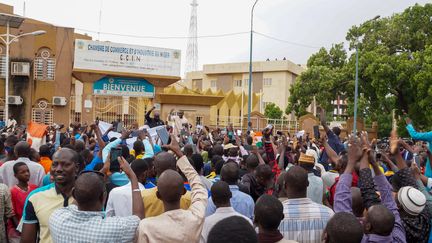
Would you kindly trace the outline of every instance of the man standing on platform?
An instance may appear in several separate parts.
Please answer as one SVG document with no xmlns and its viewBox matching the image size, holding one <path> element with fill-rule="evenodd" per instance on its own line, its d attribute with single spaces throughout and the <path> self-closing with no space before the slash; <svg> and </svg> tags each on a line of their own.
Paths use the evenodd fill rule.
<svg viewBox="0 0 432 243">
<path fill-rule="evenodd" d="M 153 106 L 152 109 L 147 112 L 145 116 L 146 124 L 151 128 L 164 125 L 164 123 L 161 119 L 160 121 L 160 115 L 158 111 L 154 111 L 156 108 L 157 107 Z M 153 110 L 154 112 L 153 115 L 155 117 L 151 118 L 150 115 Z"/>
</svg>

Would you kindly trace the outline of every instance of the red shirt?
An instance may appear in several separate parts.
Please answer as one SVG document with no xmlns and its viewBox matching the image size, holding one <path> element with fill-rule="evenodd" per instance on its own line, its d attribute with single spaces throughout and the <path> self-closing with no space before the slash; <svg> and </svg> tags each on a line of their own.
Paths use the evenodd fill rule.
<svg viewBox="0 0 432 243">
<path fill-rule="evenodd" d="M 21 219 L 25 202 L 27 197 L 30 193 L 32 191 L 38 187 L 38 186 L 29 183 L 27 191 L 25 191 L 20 188 L 16 185 L 10 189 L 12 205 L 15 213 L 18 219 Z"/>
<path fill-rule="evenodd" d="M 334 198 L 336 191 L 336 187 L 339 181 L 340 177 L 338 177 L 335 179 L 335 183 L 329 188 L 329 201 L 330 205 L 334 206 Z M 352 187 L 357 187 L 359 179 L 359 177 L 356 172 L 353 171 L 352 174 Z"/>
</svg>

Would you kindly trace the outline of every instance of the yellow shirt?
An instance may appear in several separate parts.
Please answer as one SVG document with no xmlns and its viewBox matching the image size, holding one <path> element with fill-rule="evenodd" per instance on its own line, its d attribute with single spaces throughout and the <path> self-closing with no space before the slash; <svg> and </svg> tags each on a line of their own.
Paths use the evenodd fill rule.
<svg viewBox="0 0 432 243">
<path fill-rule="evenodd" d="M 142 197 L 143 197 L 145 213 L 145 217 L 152 217 L 160 215 L 164 213 L 164 209 L 163 202 L 159 199 L 156 197 L 157 187 L 153 188 L 144 190 L 141 193 Z M 188 209 L 191 203 L 191 193 L 188 191 L 183 195 L 180 200 L 180 208 L 183 209 Z"/>
<path fill-rule="evenodd" d="M 131 149 L 133 150 L 130 150 L 130 155 L 134 156 L 136 160 L 137 159 L 142 159 L 144 156 L 144 154 L 140 154 L 136 156 L 135 155 L 135 150 Z"/>
<path fill-rule="evenodd" d="M 22 219 L 24 224 L 39 224 L 39 231 L 40 243 L 49 243 L 53 242 L 49 230 L 49 219 L 51 215 L 56 209 L 67 206 L 73 202 L 73 197 L 66 198 L 60 193 L 58 193 L 53 183 L 46 186 L 37 189 L 31 192 L 28 198 L 24 208 Z"/>
</svg>

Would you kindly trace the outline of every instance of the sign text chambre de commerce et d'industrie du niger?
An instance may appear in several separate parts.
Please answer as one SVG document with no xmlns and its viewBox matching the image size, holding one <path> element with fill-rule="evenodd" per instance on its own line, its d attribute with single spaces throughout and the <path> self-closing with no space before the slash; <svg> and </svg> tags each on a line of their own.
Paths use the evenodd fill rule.
<svg viewBox="0 0 432 243">
<path fill-rule="evenodd" d="M 74 70 L 78 70 L 99 71 L 113 73 L 129 73 L 145 75 L 152 75 L 176 77 L 180 77 L 181 54 L 181 50 L 153 47 L 139 46 L 133 45 L 77 39 L 75 43 L 75 47 Z"/>
</svg>

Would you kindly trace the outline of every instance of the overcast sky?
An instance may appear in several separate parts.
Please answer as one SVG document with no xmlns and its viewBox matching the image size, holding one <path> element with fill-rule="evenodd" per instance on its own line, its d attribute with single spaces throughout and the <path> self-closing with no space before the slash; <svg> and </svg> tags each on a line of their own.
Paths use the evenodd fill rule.
<svg viewBox="0 0 432 243">
<path fill-rule="evenodd" d="M 254 31 L 294 43 L 299 43 L 305 46 L 291 44 L 274 40 L 258 35 L 254 35 L 254 60 L 277 59 L 286 58 L 300 64 L 306 63 L 308 57 L 322 47 L 330 47 L 332 43 L 338 43 L 344 41 L 347 30 L 353 25 L 357 25 L 377 15 L 384 17 L 400 12 L 416 3 L 423 5 L 430 1 L 422 0 L 259 0 L 255 10 Z M 25 16 L 51 23 L 57 25 L 76 28 L 76 32 L 89 34 L 97 40 L 98 34 L 86 30 L 129 35 L 165 37 L 163 36 L 184 37 L 188 35 L 191 8 L 189 0 L 55 0 L 26 0 Z M 250 31 L 250 8 L 255 0 L 198 0 L 198 36 L 214 35 Z M 238 35 L 215 38 L 198 38 L 199 65 L 206 64 L 245 61 L 249 60 L 249 34 Z M 187 38 L 171 39 L 160 39 L 138 38 L 101 34 L 100 39 L 114 42 L 171 48 L 182 50 L 182 58 L 183 64 L 186 57 Z M 23 0 L 3 0 L 2 3 L 14 5 L 16 14 L 23 14 Z M 102 8 L 101 24 L 99 26 L 99 14 Z"/>
</svg>

